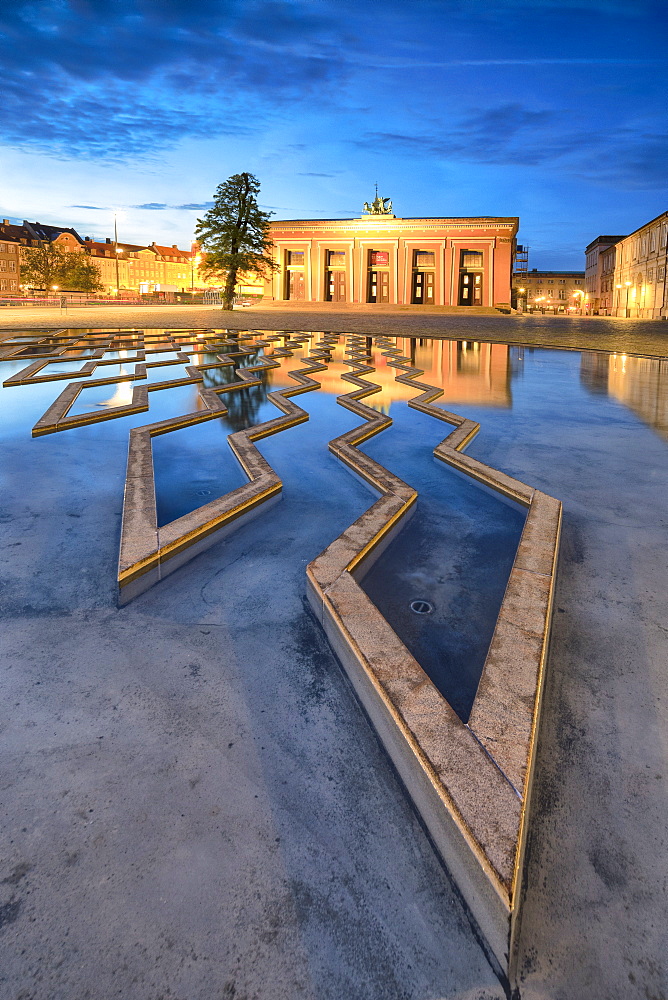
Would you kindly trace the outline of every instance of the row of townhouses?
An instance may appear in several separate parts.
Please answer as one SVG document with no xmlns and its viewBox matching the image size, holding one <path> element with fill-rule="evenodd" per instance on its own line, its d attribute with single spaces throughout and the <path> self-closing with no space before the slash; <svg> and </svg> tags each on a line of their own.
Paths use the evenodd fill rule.
<svg viewBox="0 0 668 1000">
<path fill-rule="evenodd" d="M 666 270 L 668 263 L 668 212 L 664 212 L 629 235 L 599 236 L 586 247 L 586 290 L 592 312 L 603 315 L 649 319 L 668 318 L 668 304 L 666 284 Z"/>
<path fill-rule="evenodd" d="M 89 237 L 82 238 L 74 229 L 24 221 L 22 225 L 15 225 L 5 218 L 0 226 L 0 294 L 16 295 L 30 291 L 21 280 L 21 247 L 34 247 L 54 243 L 67 251 L 88 253 L 98 268 L 104 291 L 109 294 L 189 291 L 203 286 L 196 269 L 200 260 L 196 247 L 186 250 L 152 243 L 146 246 L 115 241 L 111 239 L 96 241 Z"/>
</svg>

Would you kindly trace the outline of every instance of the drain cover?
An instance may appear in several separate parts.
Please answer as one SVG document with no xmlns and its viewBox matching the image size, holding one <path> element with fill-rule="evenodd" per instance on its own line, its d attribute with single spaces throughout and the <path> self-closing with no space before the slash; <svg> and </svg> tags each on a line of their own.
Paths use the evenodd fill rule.
<svg viewBox="0 0 668 1000">
<path fill-rule="evenodd" d="M 197 490 L 196 491 L 196 495 L 204 497 L 205 496 L 209 496 L 212 494 L 212 490 L 208 489 L 199 489 Z"/>
<path fill-rule="evenodd" d="M 416 600 L 410 603 L 410 609 L 417 614 L 427 614 L 433 612 L 434 609 L 432 604 L 425 600 Z"/>
</svg>

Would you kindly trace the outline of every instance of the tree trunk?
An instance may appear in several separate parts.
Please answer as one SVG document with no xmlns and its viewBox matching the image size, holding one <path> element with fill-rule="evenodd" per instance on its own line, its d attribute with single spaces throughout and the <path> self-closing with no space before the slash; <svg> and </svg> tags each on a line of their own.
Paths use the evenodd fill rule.
<svg viewBox="0 0 668 1000">
<path fill-rule="evenodd" d="M 222 308 L 225 310 L 233 310 L 233 305 L 234 295 L 237 276 L 237 269 L 235 268 L 228 272 L 223 293 L 223 304 Z"/>
</svg>

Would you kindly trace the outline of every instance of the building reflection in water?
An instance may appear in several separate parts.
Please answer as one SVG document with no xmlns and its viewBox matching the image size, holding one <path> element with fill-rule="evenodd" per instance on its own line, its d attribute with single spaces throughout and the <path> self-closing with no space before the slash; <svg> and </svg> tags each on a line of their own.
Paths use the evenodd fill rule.
<svg viewBox="0 0 668 1000">
<path fill-rule="evenodd" d="M 490 344 L 474 341 L 457 341 L 402 338 L 396 338 L 396 346 L 412 365 L 425 371 L 417 380 L 444 389 L 444 395 L 439 401 L 440 405 L 467 404 L 508 408 L 512 406 L 511 381 L 513 366 L 511 359 L 511 348 L 504 344 Z M 400 373 L 368 337 L 366 344 L 370 363 L 376 370 L 362 377 L 381 386 L 381 390 L 365 399 L 365 403 L 380 411 L 388 413 L 393 402 L 410 400 L 416 396 L 415 389 L 397 382 L 395 377 Z M 355 386 L 340 377 L 352 371 L 345 363 L 346 340 L 342 337 L 340 343 L 334 348 L 327 370 L 314 373 L 313 377 L 321 383 L 322 391 L 336 395 L 354 390 Z M 289 384 L 287 373 L 298 367 L 294 358 L 281 359 L 280 367 L 267 372 L 268 388 Z"/>
<path fill-rule="evenodd" d="M 668 441 L 668 360 L 629 356 L 625 354 L 604 354 L 597 352 L 582 352 L 580 378 L 583 385 L 592 393 L 607 394 L 629 408 L 644 422 Z"/>
</svg>

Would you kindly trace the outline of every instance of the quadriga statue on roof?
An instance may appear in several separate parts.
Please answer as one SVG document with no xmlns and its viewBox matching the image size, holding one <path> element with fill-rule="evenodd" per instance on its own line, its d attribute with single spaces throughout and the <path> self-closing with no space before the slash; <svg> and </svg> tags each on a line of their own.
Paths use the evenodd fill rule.
<svg viewBox="0 0 668 1000">
<path fill-rule="evenodd" d="M 365 202 L 363 210 L 364 213 L 374 215 L 391 215 L 393 210 L 391 199 L 379 196 L 376 189 L 376 195 L 372 203 Z"/>
</svg>

